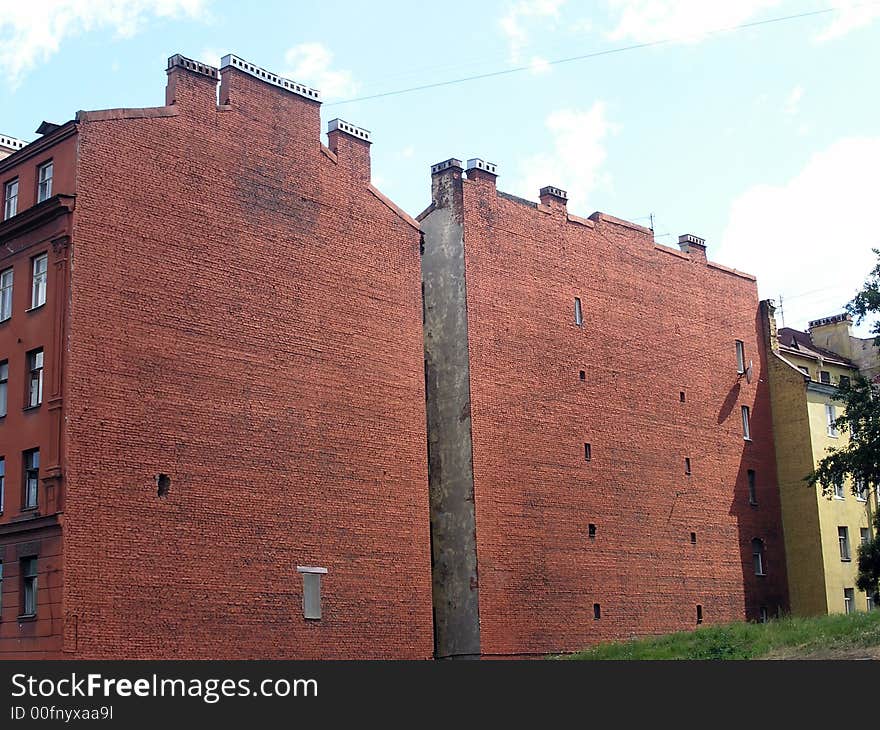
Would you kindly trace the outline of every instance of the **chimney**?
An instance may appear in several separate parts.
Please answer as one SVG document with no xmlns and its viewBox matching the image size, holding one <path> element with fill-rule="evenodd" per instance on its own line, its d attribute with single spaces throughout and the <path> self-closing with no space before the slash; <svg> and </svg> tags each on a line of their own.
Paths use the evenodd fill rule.
<svg viewBox="0 0 880 730">
<path fill-rule="evenodd" d="M 180 54 L 175 54 L 168 59 L 167 73 L 168 77 L 166 89 L 166 105 L 196 106 L 202 109 L 207 102 L 212 106 L 216 106 L 217 85 L 219 77 L 219 72 L 215 67 L 187 58 Z"/>
<path fill-rule="evenodd" d="M 853 359 L 852 342 L 852 317 L 846 313 L 818 319 L 809 322 L 808 329 L 812 342 L 819 347 L 829 350 L 847 359 Z"/>
<path fill-rule="evenodd" d="M 348 170 L 354 177 L 369 183 L 371 175 L 370 155 L 371 135 L 369 131 L 337 118 L 332 120 L 328 124 L 328 138 L 330 150 L 337 155 L 338 166 Z"/>
<path fill-rule="evenodd" d="M 497 175 L 497 166 L 493 163 L 487 162 L 479 158 L 472 158 L 467 160 L 466 173 L 467 171 L 467 179 L 483 183 L 487 183 L 495 187 Z"/>
<path fill-rule="evenodd" d="M 679 238 L 678 242 L 682 252 L 690 255 L 692 260 L 706 262 L 706 246 L 705 239 L 696 236 L 692 234 L 681 234 Z"/>
<path fill-rule="evenodd" d="M 27 144 L 24 140 L 17 139 L 7 135 L 0 134 L 0 160 L 23 148 Z"/>
<path fill-rule="evenodd" d="M 564 212 L 567 210 L 567 201 L 568 197 L 567 192 L 559 188 L 552 186 L 545 186 L 539 190 L 541 204 L 551 208 L 551 210 L 560 210 Z"/>
<path fill-rule="evenodd" d="M 763 323 L 763 335 L 769 349 L 777 353 L 779 349 L 776 318 L 775 320 L 775 313 L 776 309 L 774 301 L 770 299 L 760 301 L 760 310 Z"/>
<path fill-rule="evenodd" d="M 436 208 L 456 207 L 460 211 L 462 207 L 462 160 L 451 158 L 431 166 L 432 182 L 432 202 Z"/>
</svg>

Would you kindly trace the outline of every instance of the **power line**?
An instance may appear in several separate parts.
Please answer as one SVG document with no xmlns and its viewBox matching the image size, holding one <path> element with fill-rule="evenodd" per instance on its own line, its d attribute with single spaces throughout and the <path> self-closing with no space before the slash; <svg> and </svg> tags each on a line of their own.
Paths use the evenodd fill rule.
<svg viewBox="0 0 880 730">
<path fill-rule="evenodd" d="M 843 9 L 835 6 L 827 8 L 791 15 L 744 23 L 738 25 L 701 32 L 683 35 L 610 49 L 549 61 L 542 65 L 551 66 L 558 65 L 667 44 L 697 36 L 711 36 L 729 32 L 734 32 L 756 27 L 784 22 L 831 13 Z M 328 107 L 394 96 L 463 83 L 513 74 L 531 70 L 531 64 L 464 77 L 352 98 L 325 104 Z M 846 7 L 848 10 L 871 5 L 878 5 L 876 1 Z"/>
</svg>

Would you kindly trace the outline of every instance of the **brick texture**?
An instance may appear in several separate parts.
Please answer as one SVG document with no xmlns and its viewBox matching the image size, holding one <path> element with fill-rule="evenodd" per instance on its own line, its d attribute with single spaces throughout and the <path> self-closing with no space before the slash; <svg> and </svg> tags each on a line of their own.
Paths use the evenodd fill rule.
<svg viewBox="0 0 880 730">
<path fill-rule="evenodd" d="M 773 615 L 788 604 L 764 344 L 761 337 L 754 279 L 653 243 L 651 231 L 597 213 L 588 221 L 567 216 L 564 203 L 531 206 L 497 195 L 491 175 L 464 181 L 463 197 L 481 641 L 484 656 L 571 651 L 604 640 L 694 628 L 698 603 L 706 625 L 758 617 L 762 605 Z M 744 341 L 746 362 L 755 362 L 751 384 L 738 377 L 734 340 Z M 751 542 L 755 536 L 765 541 L 766 577 L 753 574 Z M 749 468 L 757 474 L 757 507 L 749 504 L 747 478 Z M 751 443 L 743 439 L 741 405 L 751 408 Z M 575 325 L 574 297 L 583 304 L 583 326 Z M 594 620 L 593 603 L 601 604 L 601 619 Z M 584 459 L 584 443 L 591 443 L 591 461 Z M 692 475 L 685 475 L 684 458 L 690 458 Z M 588 524 L 596 524 L 595 540 L 588 537 Z"/>
</svg>

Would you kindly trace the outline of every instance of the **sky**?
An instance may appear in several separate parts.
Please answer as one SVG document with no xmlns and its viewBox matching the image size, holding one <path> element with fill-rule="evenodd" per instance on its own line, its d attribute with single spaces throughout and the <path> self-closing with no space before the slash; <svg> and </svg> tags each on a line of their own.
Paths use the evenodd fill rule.
<svg viewBox="0 0 880 730">
<path fill-rule="evenodd" d="M 760 296 L 782 302 L 780 324 L 803 329 L 811 319 L 839 313 L 860 287 L 876 260 L 880 149 L 880 96 L 876 81 L 880 62 L 880 0 L 494 0 L 425 4 L 409 2 L 236 2 L 215 0 L 0 0 L 0 133 L 31 141 L 41 120 L 65 122 L 78 110 L 162 105 L 167 58 L 177 52 L 215 65 L 228 52 L 323 92 L 322 124 L 337 117 L 372 131 L 373 184 L 414 216 L 430 203 L 429 165 L 446 159 L 479 157 L 499 165 L 499 188 L 536 201 L 539 188 L 551 184 L 569 191 L 569 211 L 586 216 L 597 210 L 644 225 L 653 223 L 657 243 L 676 246 L 679 234 L 690 233 L 706 238 L 709 259 L 757 275 Z M 867 337 L 869 322 L 855 331 Z"/>
</svg>

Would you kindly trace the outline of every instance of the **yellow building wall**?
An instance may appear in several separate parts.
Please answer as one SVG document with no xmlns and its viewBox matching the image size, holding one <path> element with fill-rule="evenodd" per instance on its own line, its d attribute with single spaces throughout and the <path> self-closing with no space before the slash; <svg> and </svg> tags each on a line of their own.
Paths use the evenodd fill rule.
<svg viewBox="0 0 880 730">
<path fill-rule="evenodd" d="M 804 482 L 804 477 L 812 471 L 815 462 L 811 436 L 812 429 L 805 396 L 806 390 L 803 374 L 772 353 L 768 359 L 768 371 L 773 425 L 776 444 L 777 474 L 780 493 L 791 609 L 794 615 L 821 615 L 828 611 L 828 595 L 826 587 L 823 549 L 819 518 L 819 498 L 816 491 Z"/>
</svg>

